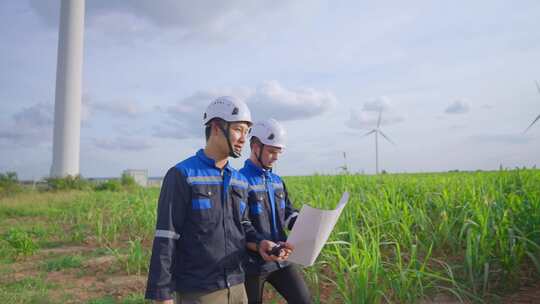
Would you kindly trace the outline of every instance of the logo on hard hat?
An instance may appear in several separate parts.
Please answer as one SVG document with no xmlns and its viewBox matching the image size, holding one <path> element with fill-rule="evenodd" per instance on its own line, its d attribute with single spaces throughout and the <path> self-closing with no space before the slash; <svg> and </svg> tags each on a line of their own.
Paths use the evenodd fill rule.
<svg viewBox="0 0 540 304">
<path fill-rule="evenodd" d="M 239 111 L 240 110 L 236 107 L 235 107 L 232 112 L 232 115 L 237 115 Z"/>
</svg>

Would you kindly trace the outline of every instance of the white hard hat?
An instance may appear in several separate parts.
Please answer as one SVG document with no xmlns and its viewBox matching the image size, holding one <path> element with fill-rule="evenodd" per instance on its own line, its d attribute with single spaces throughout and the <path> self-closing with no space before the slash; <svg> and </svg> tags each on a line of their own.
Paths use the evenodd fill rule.
<svg viewBox="0 0 540 304">
<path fill-rule="evenodd" d="M 274 119 L 270 117 L 270 119 L 258 122 L 253 125 L 250 132 L 250 137 L 256 137 L 265 145 L 277 147 L 284 149 L 286 145 L 286 132 L 283 126 Z"/>
<path fill-rule="evenodd" d="M 219 97 L 210 103 L 204 113 L 203 122 L 205 125 L 214 118 L 220 118 L 228 122 L 246 121 L 250 124 L 252 123 L 250 110 L 244 102 L 228 96 Z"/>
</svg>

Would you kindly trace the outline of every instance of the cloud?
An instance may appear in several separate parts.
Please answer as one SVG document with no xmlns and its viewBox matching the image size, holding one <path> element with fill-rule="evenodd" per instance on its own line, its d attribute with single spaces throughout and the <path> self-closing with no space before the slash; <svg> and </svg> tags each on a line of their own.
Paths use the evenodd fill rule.
<svg viewBox="0 0 540 304">
<path fill-rule="evenodd" d="M 153 128 L 155 137 L 176 138 L 181 139 L 199 137 L 202 133 L 202 115 L 210 101 L 220 96 L 232 96 L 246 102 L 251 111 L 253 120 L 257 120 L 272 117 L 280 121 L 284 121 L 308 119 L 322 114 L 333 108 L 337 101 L 332 93 L 311 88 L 287 89 L 276 81 L 268 81 L 254 89 L 244 87 L 231 89 L 200 91 L 186 98 L 171 106 L 156 108 L 168 117 L 163 123 Z"/>
<path fill-rule="evenodd" d="M 276 81 L 269 81 L 264 83 L 256 89 L 254 95 L 250 96 L 247 101 L 255 119 L 261 119 L 271 117 L 282 121 L 308 119 L 322 114 L 333 108 L 338 103 L 335 97 L 331 92 L 323 91 L 319 91 L 312 88 L 303 88 L 290 90 L 283 87 Z"/>
<path fill-rule="evenodd" d="M 0 140 L 6 142 L 23 146 L 30 146 L 42 143 L 52 143 L 52 138 L 54 122 L 54 105 L 46 103 L 36 103 L 28 107 L 26 107 L 12 115 L 12 119 L 11 123 L 3 124 L 0 130 Z M 92 102 L 86 95 L 82 100 L 81 117 L 81 121 L 83 125 L 88 124 L 91 118 L 97 116 L 95 112 L 101 112 L 110 114 L 116 119 L 122 116 L 132 118 L 145 112 L 137 103 L 133 102 L 101 103 Z M 107 141 L 98 143 L 104 147 L 108 142 Z"/>
<path fill-rule="evenodd" d="M 139 103 L 129 98 L 121 99 L 115 99 L 105 102 L 97 102 L 90 95 L 86 94 L 82 98 L 81 119 L 82 125 L 88 127 L 93 119 L 95 119 L 103 114 L 107 114 L 111 116 L 116 120 L 120 118 L 134 119 L 146 113 L 152 112 L 152 110 L 143 108 Z"/>
<path fill-rule="evenodd" d="M 158 137 L 163 138 L 186 139 L 190 138 L 194 138 L 196 133 L 194 132 L 200 132 L 200 130 L 195 130 L 191 131 L 186 129 L 182 126 L 175 123 L 174 124 L 165 126 L 154 126 L 152 135 Z M 199 127 L 202 129 L 202 126 Z"/>
<path fill-rule="evenodd" d="M 104 33 L 112 31 L 115 36 L 134 34 L 139 37 L 153 27 L 157 28 L 173 30 L 176 36 L 182 39 L 204 38 L 219 39 L 232 33 L 231 28 L 242 28 L 242 21 L 251 20 L 257 16 L 267 14 L 282 7 L 290 5 L 288 1 L 272 1 L 266 4 L 246 2 L 241 0 L 219 1 L 199 0 L 201 1 L 172 0 L 148 1 L 144 0 L 94 0 L 86 2 L 86 23 L 90 29 L 98 29 Z M 58 26 L 60 1 L 30 0 L 30 6 L 49 26 Z"/>
<path fill-rule="evenodd" d="M 490 104 L 484 104 L 483 106 L 482 104 L 482 109 L 489 110 L 495 109 L 494 108 L 494 106 Z"/>
<path fill-rule="evenodd" d="M 52 129 L 54 118 L 53 105 L 44 103 L 36 103 L 19 111 L 12 116 L 12 123 L 2 126 L 0 133 L 0 140 L 23 146 L 29 146 L 45 142 L 50 142 L 52 138 Z"/>
<path fill-rule="evenodd" d="M 453 124 L 448 128 L 451 130 L 462 130 L 467 128 L 467 125 L 463 124 Z"/>
<path fill-rule="evenodd" d="M 379 112 L 380 111 L 389 111 L 391 108 L 391 103 L 389 98 L 385 96 L 380 96 L 364 103 L 362 110 L 365 111 Z"/>
<path fill-rule="evenodd" d="M 381 113 L 381 126 L 399 123 L 405 120 L 404 115 L 398 113 L 389 98 L 385 96 L 382 96 L 366 101 L 361 110 L 351 109 L 349 119 L 345 123 L 346 126 L 355 129 L 359 129 L 376 128 L 379 117 L 379 113 Z"/>
<path fill-rule="evenodd" d="M 118 137 L 114 138 L 94 138 L 93 143 L 96 147 L 104 150 L 108 150 L 141 151 L 149 149 L 153 147 L 153 145 L 147 139 L 139 137 Z"/>
<path fill-rule="evenodd" d="M 469 104 L 465 101 L 461 100 L 456 100 L 448 106 L 445 111 L 446 114 L 464 114 L 469 112 L 470 108 Z"/>
<path fill-rule="evenodd" d="M 33 128 L 37 128 L 51 126 L 53 123 L 53 115 L 54 117 L 53 107 L 51 104 L 41 103 L 37 103 L 23 109 L 19 112 L 13 115 L 16 126 L 21 127 Z"/>
<path fill-rule="evenodd" d="M 193 95 L 183 99 L 173 105 L 165 107 L 158 107 L 155 109 L 167 117 L 161 124 L 153 127 L 153 135 L 158 137 L 167 138 L 185 139 L 190 138 L 199 137 L 203 128 L 203 114 L 206 107 L 211 101 L 220 96 L 225 95 L 235 96 L 235 94 L 226 94 L 232 92 L 218 91 L 200 91 L 193 94 Z"/>
<path fill-rule="evenodd" d="M 131 101 L 118 101 L 120 102 L 102 103 L 95 103 L 90 105 L 91 109 L 95 111 L 99 111 L 111 114 L 117 116 L 123 116 L 132 118 L 137 116 L 145 112 L 137 102 Z"/>
<path fill-rule="evenodd" d="M 531 141 L 530 137 L 520 134 L 481 134 L 479 135 L 469 136 L 468 140 L 473 142 L 480 143 L 514 144 L 515 145 L 525 144 Z"/>
</svg>

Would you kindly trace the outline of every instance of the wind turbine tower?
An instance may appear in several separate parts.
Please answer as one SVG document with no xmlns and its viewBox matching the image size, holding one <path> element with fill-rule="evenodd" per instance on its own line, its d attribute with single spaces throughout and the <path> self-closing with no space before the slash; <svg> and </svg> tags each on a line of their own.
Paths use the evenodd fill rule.
<svg viewBox="0 0 540 304">
<path fill-rule="evenodd" d="M 343 166 L 336 167 L 338 168 L 336 169 L 341 169 L 341 170 L 343 174 L 347 174 L 349 173 L 348 169 L 346 156 L 346 152 L 343 152 L 343 156 L 344 162 Z"/>
<path fill-rule="evenodd" d="M 375 148 L 376 160 L 375 164 L 376 168 L 376 174 L 379 174 L 379 166 L 378 145 L 378 136 L 379 134 L 389 142 L 394 145 L 396 144 L 388 137 L 388 136 L 384 134 L 380 128 L 382 112 L 382 108 L 379 112 L 379 115 L 376 128 L 370 131 L 363 135 L 363 137 L 373 134 L 375 134 Z"/>
<path fill-rule="evenodd" d="M 523 133 L 526 133 L 540 118 L 540 113 L 532 122 Z M 539 93 L 540 95 L 540 85 L 537 80 L 536 83 L 536 85 Z"/>
<path fill-rule="evenodd" d="M 53 159 L 50 173 L 50 177 L 64 177 L 68 175 L 74 176 L 79 174 L 81 107 L 83 51 L 84 18 L 85 10 L 85 0 L 62 0 L 61 5 L 58 48 L 55 100 L 54 131 L 53 136 Z"/>
</svg>

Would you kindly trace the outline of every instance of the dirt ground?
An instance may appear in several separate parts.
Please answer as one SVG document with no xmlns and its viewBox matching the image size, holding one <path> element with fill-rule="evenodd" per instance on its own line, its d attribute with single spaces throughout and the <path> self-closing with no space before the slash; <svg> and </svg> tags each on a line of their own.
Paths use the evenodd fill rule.
<svg viewBox="0 0 540 304">
<path fill-rule="evenodd" d="M 146 276 L 129 275 L 113 267 L 117 257 L 109 255 L 102 255 L 83 259 L 81 268 L 73 268 L 45 273 L 44 280 L 58 287 L 50 289 L 48 295 L 53 303 L 84 303 L 90 300 L 102 298 L 107 296 L 117 300 L 121 300 L 130 295 L 144 293 L 146 281 Z M 3 265 L 0 280 L 0 284 L 17 281 L 27 278 L 43 275 L 43 270 L 39 268 L 43 260 L 50 258 L 57 258 L 61 256 L 89 254 L 97 249 L 91 244 L 80 246 L 68 246 L 42 250 L 36 254 L 21 261 L 10 265 Z M 532 282 L 528 281 L 516 292 L 492 303 L 519 304 L 540 304 L 540 282 Z M 452 304 L 463 303 L 447 295 L 438 295 L 430 299 L 419 302 L 423 304 Z M 267 285 L 264 296 L 264 303 L 287 303 L 274 289 Z M 321 283 L 321 303 L 340 303 L 332 299 L 333 289 L 330 284 Z"/>
<path fill-rule="evenodd" d="M 503 298 L 502 303 L 509 304 L 536 304 L 540 303 L 540 282 L 535 282 L 537 283 L 532 283 L 522 286 L 519 291 L 511 295 L 507 296 Z"/>
<path fill-rule="evenodd" d="M 0 284 L 4 284 L 19 281 L 26 278 L 43 277 L 44 281 L 54 287 L 48 290 L 49 301 L 55 303 L 85 303 L 90 300 L 97 299 L 107 296 L 120 300 L 129 295 L 141 293 L 145 288 L 146 280 L 145 276 L 128 275 L 119 271 L 110 271 L 117 258 L 109 255 L 85 258 L 80 268 L 72 268 L 56 271 L 44 272 L 41 266 L 43 260 L 50 258 L 57 258 L 62 256 L 86 254 L 96 250 L 91 246 L 73 246 L 42 250 L 35 255 L 20 262 L 2 266 L 2 275 L 0 279 Z"/>
</svg>

